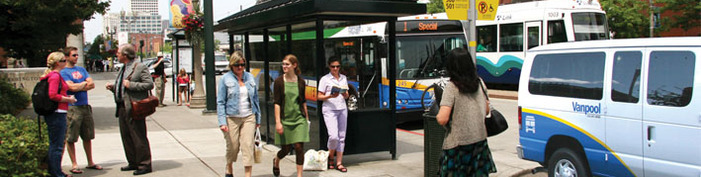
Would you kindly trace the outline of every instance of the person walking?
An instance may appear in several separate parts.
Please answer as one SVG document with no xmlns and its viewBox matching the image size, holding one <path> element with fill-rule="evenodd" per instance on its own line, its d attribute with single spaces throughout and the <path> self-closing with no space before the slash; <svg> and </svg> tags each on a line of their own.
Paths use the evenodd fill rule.
<svg viewBox="0 0 701 177">
<path fill-rule="evenodd" d="M 487 133 L 484 123 L 484 119 L 490 111 L 489 103 L 487 99 L 486 91 L 483 83 L 477 74 L 475 65 L 468 51 L 462 48 L 452 50 L 448 55 L 446 67 L 448 75 L 450 79 L 445 88 L 440 102 L 440 108 L 436 117 L 439 124 L 450 128 L 446 136 L 442 147 L 443 151 L 440 160 L 440 176 L 487 176 L 491 173 L 496 173 L 496 167 L 487 143 Z"/>
<path fill-rule="evenodd" d="M 340 61 L 337 57 L 333 57 L 328 60 L 329 73 L 321 78 L 319 83 L 317 99 L 323 101 L 322 108 L 322 112 L 327 129 L 328 137 L 327 148 L 329 149 L 328 168 L 337 170 L 346 173 L 347 169 L 342 163 L 344 149 L 347 124 L 347 106 L 345 101 L 349 96 L 347 91 L 343 92 L 335 91 L 331 91 L 336 87 L 337 89 L 345 87 L 348 85 L 346 76 L 339 73 L 341 65 Z"/>
<path fill-rule="evenodd" d="M 183 94 L 190 95 L 185 92 L 188 91 L 188 84 L 190 81 L 189 77 L 184 68 L 181 68 L 179 72 L 177 77 L 178 87 L 178 95 L 179 101 L 177 105 L 177 106 L 181 106 L 183 102 L 186 102 L 186 106 L 189 106 L 189 100 L 187 96 L 186 97 L 185 96 L 186 100 L 183 100 Z"/>
<path fill-rule="evenodd" d="M 254 136 L 256 129 L 260 124 L 260 111 L 258 94 L 257 89 L 253 75 L 245 70 L 246 61 L 242 53 L 237 51 L 233 53 L 229 61 L 229 67 L 230 71 L 224 74 L 219 84 L 219 91 L 217 94 L 217 111 L 219 126 L 224 135 L 226 142 L 226 167 L 225 177 L 233 177 L 233 162 L 237 162 L 237 157 L 240 149 L 242 156 L 242 164 L 244 167 L 246 177 L 251 177 L 252 173 L 252 166 L 254 162 Z M 180 73 L 184 73 L 183 69 Z"/>
<path fill-rule="evenodd" d="M 154 82 L 156 89 L 156 95 L 159 99 L 159 107 L 163 107 L 166 106 L 163 102 L 164 94 L 164 90 L 165 84 L 167 81 L 165 77 L 165 71 L 164 73 L 165 66 L 163 56 L 162 54 L 158 54 L 157 60 L 152 66 L 151 64 L 151 69 L 154 69 L 154 73 L 151 75 L 154 81 Z"/>
<path fill-rule="evenodd" d="M 64 144 L 67 126 L 66 121 L 66 114 L 68 110 L 68 105 L 76 102 L 77 101 L 74 96 L 68 96 L 67 93 L 69 87 L 61 77 L 59 73 L 66 65 L 66 60 L 64 54 L 61 52 L 51 52 L 47 58 L 47 67 L 40 79 L 41 80 L 47 79 L 49 87 L 48 92 L 49 98 L 53 101 L 58 102 L 58 109 L 53 113 L 44 117 L 46 123 L 48 128 L 49 141 L 48 160 L 48 171 L 51 177 L 60 177 L 71 176 L 63 173 L 61 167 L 61 163 L 63 155 Z"/>
<path fill-rule="evenodd" d="M 145 118 L 136 119 L 130 116 L 132 108 L 130 104 L 132 100 L 139 100 L 147 98 L 151 89 L 153 89 L 154 85 L 146 66 L 138 62 L 134 61 L 136 54 L 134 45 L 128 44 L 123 44 L 119 46 L 117 56 L 119 61 L 125 63 L 118 73 L 115 83 L 107 83 L 104 87 L 114 93 L 114 97 L 116 105 L 116 115 L 119 119 L 119 125 L 122 142 L 128 164 L 127 166 L 121 167 L 121 171 L 126 171 L 135 170 L 133 174 L 138 175 L 146 174 L 152 172 L 152 163 L 150 147 L 147 134 Z"/>
<path fill-rule="evenodd" d="M 68 95 L 72 95 L 77 99 L 76 103 L 69 104 L 67 115 L 67 122 L 68 124 L 66 136 L 66 145 L 68 153 L 72 163 L 72 169 L 69 171 L 74 174 L 79 174 L 84 172 L 78 168 L 75 153 L 75 143 L 79 137 L 82 139 L 84 152 L 85 151 L 88 163 L 87 169 L 102 170 L 102 167 L 94 163 L 92 156 L 92 148 L 91 140 L 95 138 L 94 126 L 94 122 L 91 105 L 88 102 L 88 95 L 87 91 L 93 89 L 95 86 L 92 79 L 87 71 L 82 67 L 76 65 L 79 56 L 77 47 L 69 46 L 63 51 L 66 59 L 66 67 L 60 71 L 62 78 L 66 82 L 69 87 Z"/>
<path fill-rule="evenodd" d="M 303 142 L 309 142 L 309 120 L 305 96 L 305 81 L 298 75 L 301 73 L 298 60 L 296 56 L 290 54 L 285 56 L 282 62 L 282 66 L 284 74 L 274 81 L 274 104 L 276 126 L 275 144 L 282 146 L 281 150 L 277 152 L 276 156 L 273 160 L 273 172 L 274 176 L 279 176 L 280 172 L 279 165 L 280 160 L 290 153 L 293 146 L 295 150 L 296 160 L 297 176 L 302 177 L 304 159 Z"/>
</svg>

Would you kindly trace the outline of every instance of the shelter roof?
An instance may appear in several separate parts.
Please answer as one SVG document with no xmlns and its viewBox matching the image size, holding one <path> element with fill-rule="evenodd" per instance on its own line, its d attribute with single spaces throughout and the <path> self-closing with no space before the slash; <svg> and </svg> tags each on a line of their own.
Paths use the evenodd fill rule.
<svg viewBox="0 0 701 177">
<path fill-rule="evenodd" d="M 214 30 L 231 33 L 241 33 L 253 30 L 257 30 L 265 28 L 278 27 L 293 23 L 309 22 L 318 17 L 331 17 L 341 19 L 362 19 L 364 22 L 383 21 L 388 18 L 393 18 L 417 14 L 422 14 L 426 12 L 426 8 L 425 4 L 420 4 L 413 0 L 272 0 L 259 4 L 218 21 L 218 24 L 214 26 Z M 342 24 L 332 24 L 335 25 L 352 25 L 353 22 L 345 22 Z M 294 31 L 303 30 L 309 30 L 309 28 L 302 29 L 295 27 Z"/>
</svg>

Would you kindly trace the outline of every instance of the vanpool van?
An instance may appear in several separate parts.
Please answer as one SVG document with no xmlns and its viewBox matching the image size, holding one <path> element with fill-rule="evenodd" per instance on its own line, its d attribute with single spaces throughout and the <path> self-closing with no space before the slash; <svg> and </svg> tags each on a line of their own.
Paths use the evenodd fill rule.
<svg viewBox="0 0 701 177">
<path fill-rule="evenodd" d="M 529 50 L 523 65 L 518 94 L 520 144 L 517 148 L 520 158 L 538 162 L 548 168 L 549 176 L 701 176 L 701 37 L 685 37 L 681 38 L 653 38 L 578 42 L 547 45 Z"/>
</svg>

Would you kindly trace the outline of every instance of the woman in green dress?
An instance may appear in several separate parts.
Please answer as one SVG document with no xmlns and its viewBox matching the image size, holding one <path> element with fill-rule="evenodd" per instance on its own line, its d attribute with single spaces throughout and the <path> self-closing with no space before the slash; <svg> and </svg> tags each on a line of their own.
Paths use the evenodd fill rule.
<svg viewBox="0 0 701 177">
<path fill-rule="evenodd" d="M 279 176 L 280 172 L 279 165 L 280 160 L 290 153 L 293 146 L 295 150 L 297 169 L 297 176 L 302 177 L 304 157 L 303 146 L 303 142 L 309 142 L 309 121 L 305 97 L 305 83 L 303 79 L 298 76 L 301 72 L 299 68 L 299 63 L 295 55 L 290 55 L 285 56 L 282 62 L 282 66 L 284 74 L 274 81 L 274 103 L 276 127 L 275 144 L 281 145 L 281 149 L 277 154 L 273 161 L 273 172 L 274 176 Z"/>
</svg>

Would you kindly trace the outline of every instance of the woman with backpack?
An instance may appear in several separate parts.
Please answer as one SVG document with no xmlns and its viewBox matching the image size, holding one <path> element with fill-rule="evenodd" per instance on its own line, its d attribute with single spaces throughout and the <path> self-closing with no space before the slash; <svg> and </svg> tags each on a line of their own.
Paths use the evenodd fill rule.
<svg viewBox="0 0 701 177">
<path fill-rule="evenodd" d="M 47 58 L 47 68 L 41 78 L 41 80 L 47 79 L 49 87 L 48 92 L 49 98 L 53 101 L 58 102 L 58 109 L 54 112 L 44 117 L 48 128 L 49 142 L 49 149 L 48 153 L 49 165 L 49 172 L 51 177 L 57 177 L 72 176 L 62 173 L 61 164 L 63 153 L 65 137 L 67 126 L 66 114 L 68 109 L 68 103 L 75 103 L 77 100 L 72 96 L 68 96 L 67 93 L 69 87 L 61 77 L 59 71 L 65 67 L 66 61 L 64 54 L 61 52 L 52 52 Z"/>
</svg>

